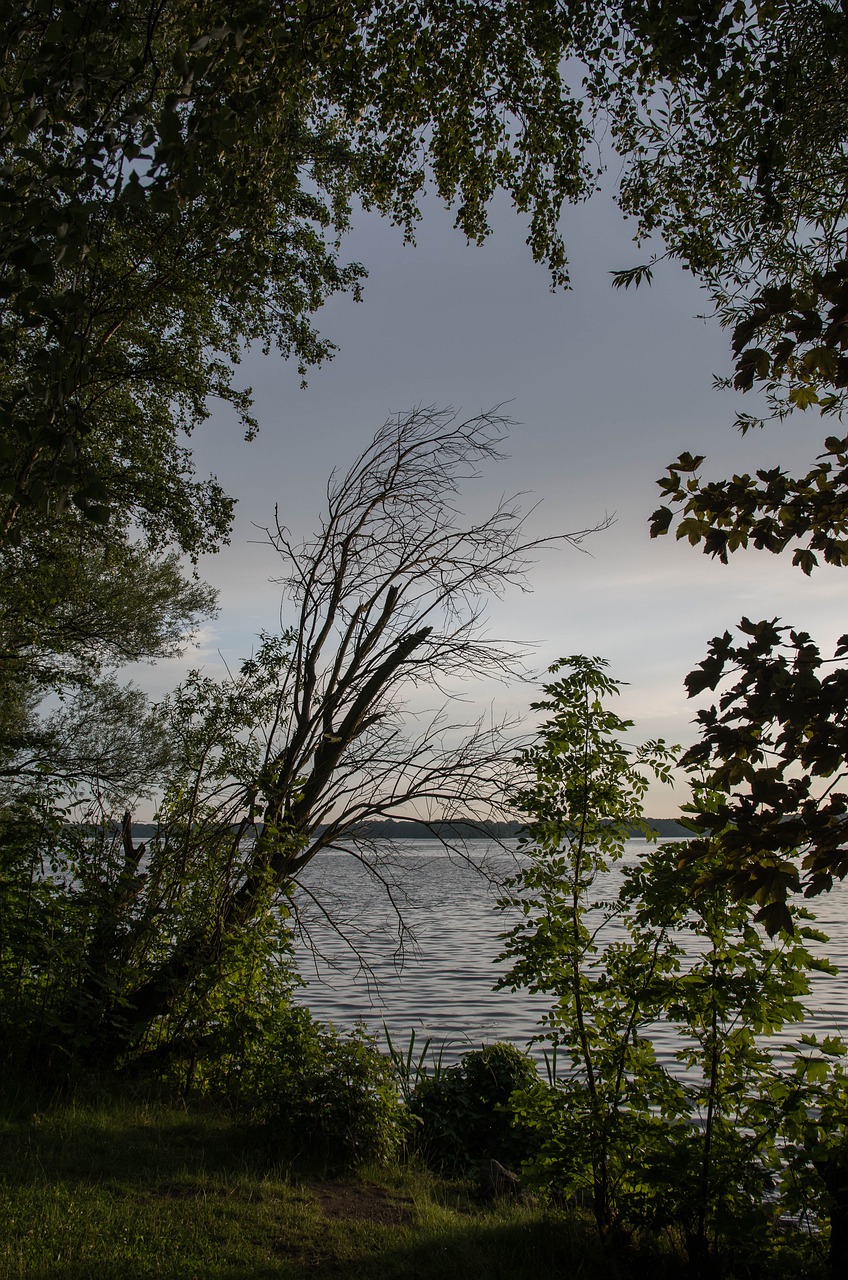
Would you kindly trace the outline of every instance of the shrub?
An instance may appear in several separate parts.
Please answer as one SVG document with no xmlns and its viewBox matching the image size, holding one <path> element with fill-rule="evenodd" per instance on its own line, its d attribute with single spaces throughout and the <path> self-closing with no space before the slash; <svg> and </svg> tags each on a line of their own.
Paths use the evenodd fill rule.
<svg viewBox="0 0 848 1280">
<path fill-rule="evenodd" d="M 397 1091 L 389 1062 L 376 1048 L 371 1040 L 361 1033 L 345 1036 L 311 1022 L 309 1028 L 298 1027 L 297 1042 L 284 1047 L 264 1084 L 264 1111 L 274 1147 L 281 1156 L 308 1160 L 332 1169 L 388 1160 L 398 1153 L 407 1131 L 407 1115 Z"/>
<path fill-rule="evenodd" d="M 340 1169 L 360 1164 L 386 1161 L 396 1155 L 404 1139 L 408 1120 L 394 1080 L 390 1062 L 361 1031 L 345 1036 L 315 1022 L 307 1008 L 282 1004 L 244 1044 L 242 1056 L 209 1061 L 204 1074 L 206 1093 L 223 1098 L 238 1110 L 263 1124 L 276 1158 L 309 1162 L 326 1169 Z"/>
<path fill-rule="evenodd" d="M 495 1158 L 506 1164 L 520 1163 L 528 1154 L 528 1132 L 516 1122 L 510 1103 L 513 1093 L 530 1088 L 537 1080 L 535 1066 L 530 1058 L 510 1043 L 497 1043 L 465 1054 L 458 1064 L 421 1078 L 410 1100 L 409 1107 L 417 1122 L 416 1146 L 423 1158 L 436 1167 L 456 1171 L 486 1159 Z"/>
</svg>

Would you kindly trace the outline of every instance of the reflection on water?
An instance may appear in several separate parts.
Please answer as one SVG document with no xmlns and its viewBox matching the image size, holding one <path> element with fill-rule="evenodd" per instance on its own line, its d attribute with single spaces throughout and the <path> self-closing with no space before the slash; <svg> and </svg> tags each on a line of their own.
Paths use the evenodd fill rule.
<svg viewBox="0 0 848 1280">
<path fill-rule="evenodd" d="M 396 841 L 389 862 L 381 861 L 378 873 L 350 855 L 330 852 L 318 856 L 304 873 L 298 901 L 308 936 L 298 948 L 301 973 L 306 982 L 301 998 L 321 1021 L 332 1021 L 340 1030 L 360 1022 L 382 1039 L 384 1022 L 393 1039 L 405 1045 L 413 1028 L 419 1041 L 429 1036 L 437 1047 L 447 1041 L 446 1061 L 485 1041 L 504 1039 L 524 1045 L 538 1029 L 538 1019 L 550 1002 L 544 995 L 492 990 L 506 966 L 498 961 L 499 936 L 512 922 L 495 908 L 499 882 L 516 870 L 514 851 L 480 841 L 468 842 L 471 863 L 448 853 L 435 841 Z M 848 963 L 848 882 L 813 902 L 819 926 L 831 939 L 821 950 L 841 969 L 839 975 L 812 974 L 811 1022 L 806 1031 L 848 1033 L 848 994 L 844 984 Z M 659 1025 L 654 1039 L 658 1056 L 670 1063 L 677 1044 L 673 1030 Z M 630 841 L 626 859 L 636 859 L 646 847 L 644 841 Z M 800 1033 L 798 1026 L 787 1028 L 780 1039 L 794 1041 Z"/>
</svg>

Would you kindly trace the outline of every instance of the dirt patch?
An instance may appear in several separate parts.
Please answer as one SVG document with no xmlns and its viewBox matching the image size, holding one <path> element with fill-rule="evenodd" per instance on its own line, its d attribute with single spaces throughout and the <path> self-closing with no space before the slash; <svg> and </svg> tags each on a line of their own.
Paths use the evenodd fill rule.
<svg viewBox="0 0 848 1280">
<path fill-rule="evenodd" d="M 395 1197 L 383 1187 L 367 1184 L 350 1184 L 330 1182 L 309 1184 L 308 1188 L 317 1201 L 325 1217 L 333 1219 L 341 1219 L 370 1222 L 382 1225 L 396 1225 L 410 1221 L 413 1213 L 412 1201 L 408 1198 Z"/>
</svg>

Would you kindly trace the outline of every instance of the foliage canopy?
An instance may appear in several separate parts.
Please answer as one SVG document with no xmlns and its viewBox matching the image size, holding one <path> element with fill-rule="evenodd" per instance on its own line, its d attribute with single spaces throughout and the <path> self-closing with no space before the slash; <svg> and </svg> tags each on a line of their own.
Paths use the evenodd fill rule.
<svg viewBox="0 0 848 1280">
<path fill-rule="evenodd" d="M 518 5 L 307 0 L 294 6 L 239 0 L 223 15 L 215 3 L 175 0 L 154 7 L 136 0 L 31 0 L 0 23 L 2 195 L 0 203 L 0 353 L 6 537 L 27 507 L 58 516 L 69 501 L 95 522 L 136 522 L 156 541 L 172 541 L 191 554 L 214 547 L 226 534 L 232 507 L 215 481 L 197 481 L 180 435 L 199 425 L 216 397 L 232 405 L 249 437 L 256 429 L 248 390 L 235 388 L 233 368 L 245 343 L 257 342 L 296 358 L 302 370 L 332 353 L 309 317 L 337 290 L 359 291 L 362 268 L 340 263 L 339 244 L 356 202 L 389 216 L 412 236 L 420 195 L 429 176 L 469 239 L 487 234 L 487 208 L 496 190 L 503 188 L 529 217 L 532 253 L 564 281 L 564 254 L 556 223 L 563 199 L 581 197 L 591 186 L 580 105 L 564 88 L 559 63 L 563 45 L 557 12 L 540 0 Z"/>
<path fill-rule="evenodd" d="M 211 0 L 174 0 L 152 7 L 137 0 L 31 0 L 0 22 L 2 194 L 0 205 L 0 342 L 7 536 L 28 506 L 58 516 L 69 501 L 95 521 L 136 521 L 152 536 L 197 553 L 224 538 L 232 510 L 217 481 L 197 481 L 180 434 L 199 425 L 215 398 L 231 404 L 249 436 L 256 430 L 248 389 L 236 386 L 234 367 L 246 342 L 274 347 L 306 368 L 332 354 L 310 319 L 332 292 L 359 289 L 363 268 L 340 259 L 340 244 L 356 204 L 391 217 L 411 238 L 428 183 L 454 211 L 458 230 L 477 242 L 488 234 L 490 201 L 501 190 L 528 220 L 530 250 L 561 285 L 569 278 L 559 217 L 564 203 L 590 196 L 601 172 L 597 140 L 605 137 L 624 160 L 619 196 L 623 209 L 707 284 L 728 319 L 769 286 L 735 335 L 740 348 L 765 325 L 771 375 L 824 376 L 840 387 L 838 315 L 799 361 L 778 331 L 801 305 L 804 342 L 812 342 L 817 297 L 840 310 L 844 130 L 837 112 L 848 45 L 844 9 L 819 0 L 785 3 L 654 4 L 469 0 L 307 0 L 294 6 L 239 0 L 223 14 Z M 650 267 L 618 272 L 619 284 L 640 280 Z M 744 354 L 744 369 L 762 371 L 763 360 Z"/>
</svg>

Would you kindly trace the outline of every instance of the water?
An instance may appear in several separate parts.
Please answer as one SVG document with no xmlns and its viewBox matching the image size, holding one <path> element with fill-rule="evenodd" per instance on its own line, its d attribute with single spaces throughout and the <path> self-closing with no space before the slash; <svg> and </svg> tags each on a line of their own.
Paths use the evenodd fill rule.
<svg viewBox="0 0 848 1280">
<path fill-rule="evenodd" d="M 298 950 L 301 973 L 306 983 L 300 997 L 319 1019 L 343 1029 L 362 1023 L 382 1041 L 384 1024 L 395 1042 L 405 1046 L 413 1029 L 420 1044 L 429 1036 L 436 1047 L 445 1044 L 445 1061 L 453 1061 L 469 1048 L 495 1040 L 509 1040 L 523 1047 L 539 1029 L 539 1019 L 551 1001 L 544 995 L 492 989 L 508 966 L 496 960 L 502 945 L 498 937 L 512 921 L 495 907 L 501 881 L 517 869 L 515 850 L 480 841 L 468 841 L 468 860 L 447 853 L 436 840 L 394 842 L 389 860 L 375 868 L 347 854 L 329 852 L 319 855 L 301 876 L 300 911 L 307 936 L 301 939 Z M 814 973 L 807 1003 L 812 1019 L 803 1028 L 821 1034 L 848 1033 L 848 882 L 811 903 L 817 915 L 816 925 L 831 937 L 827 946 L 816 947 L 841 969 L 835 976 Z M 658 1024 L 652 1031 L 658 1057 L 671 1065 L 679 1044 L 673 1028 Z M 646 847 L 644 841 L 630 841 L 626 851 L 627 860 L 635 860 Z M 784 1030 L 780 1039 L 788 1044 L 802 1033 L 797 1024 Z"/>
</svg>

